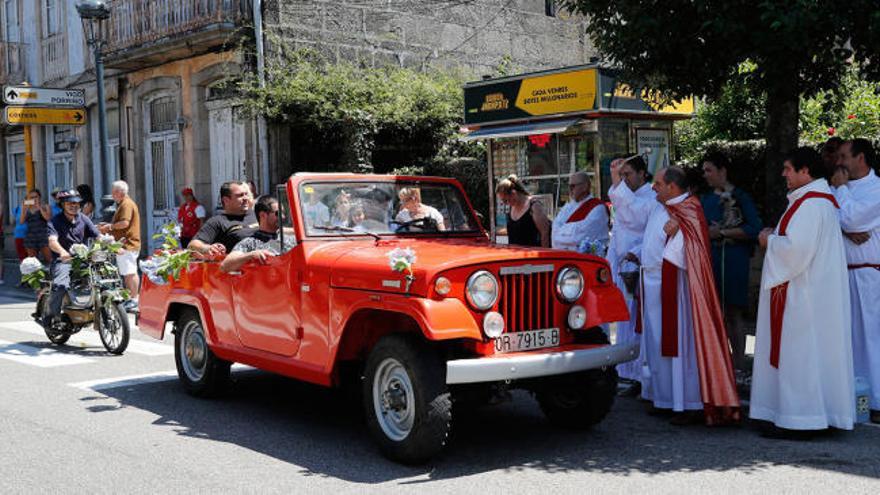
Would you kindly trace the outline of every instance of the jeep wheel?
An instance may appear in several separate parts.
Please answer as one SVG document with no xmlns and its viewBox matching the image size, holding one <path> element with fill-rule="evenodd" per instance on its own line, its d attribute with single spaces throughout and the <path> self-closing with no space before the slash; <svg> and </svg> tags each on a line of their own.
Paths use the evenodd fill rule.
<svg viewBox="0 0 880 495">
<path fill-rule="evenodd" d="M 402 335 L 390 335 L 381 339 L 372 351 L 367 362 L 363 387 L 364 406 L 369 429 L 383 454 L 391 460 L 407 464 L 417 464 L 424 463 L 440 452 L 446 443 L 451 429 L 452 409 L 450 395 L 445 382 L 445 368 L 443 360 L 432 350 L 414 338 Z"/>
<path fill-rule="evenodd" d="M 587 371 L 546 380 L 540 384 L 540 389 L 536 391 L 536 397 L 543 412 L 551 422 L 559 426 L 575 429 L 586 429 L 602 421 L 612 407 L 616 393 L 617 381 L 617 373 L 613 366 L 605 369 Z"/>
<path fill-rule="evenodd" d="M 175 334 L 175 359 L 178 376 L 186 391 L 192 395 L 202 397 L 213 397 L 224 391 L 229 380 L 230 372 L 230 363 L 216 357 L 208 346 L 203 326 L 198 313 L 193 310 L 185 311 L 176 323 Z"/>
</svg>

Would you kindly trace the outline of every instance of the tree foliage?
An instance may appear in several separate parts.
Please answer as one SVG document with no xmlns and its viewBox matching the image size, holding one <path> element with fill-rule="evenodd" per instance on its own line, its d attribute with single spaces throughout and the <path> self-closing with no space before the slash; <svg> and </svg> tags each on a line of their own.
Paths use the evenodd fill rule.
<svg viewBox="0 0 880 495">
<path fill-rule="evenodd" d="M 701 102 L 693 119 L 676 122 L 675 133 L 677 157 L 690 162 L 696 161 L 706 149 L 706 144 L 712 142 L 733 142 L 754 140 L 762 137 L 766 119 L 764 108 L 765 95 L 759 92 L 751 85 L 748 77 L 749 67 L 745 63 L 739 70 L 724 86 L 718 98 Z M 801 97 L 799 125 L 801 143 L 821 144 L 831 136 L 838 136 L 845 139 L 860 138 L 874 139 L 880 137 L 880 84 L 865 80 L 856 66 L 847 71 L 837 89 L 820 92 L 810 97 Z"/>
<path fill-rule="evenodd" d="M 767 182 L 777 182 L 782 154 L 798 144 L 799 98 L 837 88 L 851 63 L 859 64 L 866 78 L 880 80 L 880 11 L 875 0 L 854 0 L 843 2 L 831 0 L 560 0 L 564 8 L 589 16 L 588 34 L 598 50 L 620 69 L 625 78 L 673 98 L 691 95 L 714 97 L 720 95 L 726 82 L 743 62 L 755 63 L 752 81 L 759 94 L 766 94 L 766 118 L 765 135 L 768 145 Z M 768 187 L 767 202 L 782 203 L 781 188 Z"/>
<path fill-rule="evenodd" d="M 861 63 L 867 77 L 880 79 L 880 61 L 871 63 L 880 53 L 880 11 L 875 0 L 856 0 L 845 2 L 833 0 L 671 0 L 656 1 L 627 0 L 561 0 L 563 6 L 591 17 L 587 30 L 597 48 L 623 70 L 626 77 L 677 98 L 689 95 L 717 95 L 742 62 L 754 62 L 754 79 L 758 88 L 766 91 L 789 85 L 800 94 L 811 95 L 837 86 L 846 67 L 852 61 Z"/>
<path fill-rule="evenodd" d="M 294 51 L 283 55 L 266 66 L 266 86 L 261 86 L 255 77 L 242 82 L 243 105 L 254 114 L 261 114 L 271 122 L 287 123 L 299 131 L 319 136 L 324 142 L 335 143 L 342 153 L 337 160 L 340 168 L 359 171 L 383 171 L 381 164 L 373 164 L 373 153 L 377 144 L 387 147 L 415 147 L 414 160 L 425 162 L 431 160 L 447 142 L 456 135 L 463 107 L 461 85 L 462 79 L 446 73 L 436 72 L 422 72 L 400 67 L 365 68 L 349 62 L 329 63 L 316 53 L 307 51 Z"/>
</svg>

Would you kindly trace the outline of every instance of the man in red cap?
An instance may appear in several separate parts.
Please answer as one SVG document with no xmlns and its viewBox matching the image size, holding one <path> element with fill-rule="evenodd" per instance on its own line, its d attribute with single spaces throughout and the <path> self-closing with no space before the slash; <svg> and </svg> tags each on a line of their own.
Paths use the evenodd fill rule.
<svg viewBox="0 0 880 495">
<path fill-rule="evenodd" d="M 180 207 L 178 213 L 178 221 L 181 226 L 180 240 L 182 248 L 186 248 L 192 239 L 199 230 L 206 216 L 206 212 L 204 208 L 195 198 L 192 188 L 186 187 L 181 191 L 184 201 Z"/>
</svg>

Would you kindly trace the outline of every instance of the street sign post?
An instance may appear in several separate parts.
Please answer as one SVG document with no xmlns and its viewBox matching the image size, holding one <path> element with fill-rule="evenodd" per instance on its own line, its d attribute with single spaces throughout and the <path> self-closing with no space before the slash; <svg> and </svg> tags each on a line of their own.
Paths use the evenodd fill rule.
<svg viewBox="0 0 880 495">
<path fill-rule="evenodd" d="M 86 121 L 86 113 L 84 108 L 53 108 L 22 106 L 9 106 L 4 109 L 4 121 L 10 125 L 84 125 Z"/>
<path fill-rule="evenodd" d="M 82 89 L 61 89 L 45 88 L 25 86 L 5 86 L 3 89 L 3 101 L 9 105 L 61 106 L 62 107 L 85 107 L 85 91 Z"/>
</svg>

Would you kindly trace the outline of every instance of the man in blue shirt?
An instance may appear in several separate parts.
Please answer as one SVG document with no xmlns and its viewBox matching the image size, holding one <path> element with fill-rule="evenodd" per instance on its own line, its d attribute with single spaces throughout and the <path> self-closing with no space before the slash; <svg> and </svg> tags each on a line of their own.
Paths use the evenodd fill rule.
<svg viewBox="0 0 880 495">
<path fill-rule="evenodd" d="M 51 324 L 52 317 L 60 314 L 64 296 L 70 285 L 70 276 L 71 266 L 69 262 L 72 257 L 68 250 L 75 244 L 84 244 L 90 239 L 97 238 L 100 234 L 96 226 L 84 215 L 80 211 L 81 198 L 75 190 L 59 192 L 58 199 L 62 206 L 62 212 L 54 216 L 48 224 L 48 239 L 49 247 L 53 254 L 53 260 L 50 267 L 50 272 L 53 283 L 52 291 L 50 295 L 48 314 L 43 315 L 44 326 Z"/>
</svg>

